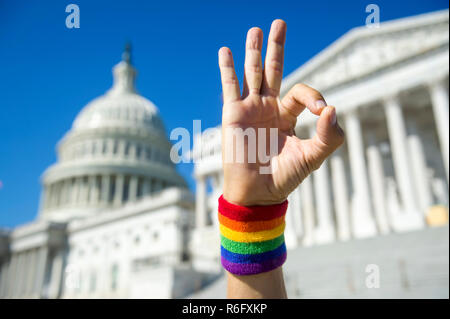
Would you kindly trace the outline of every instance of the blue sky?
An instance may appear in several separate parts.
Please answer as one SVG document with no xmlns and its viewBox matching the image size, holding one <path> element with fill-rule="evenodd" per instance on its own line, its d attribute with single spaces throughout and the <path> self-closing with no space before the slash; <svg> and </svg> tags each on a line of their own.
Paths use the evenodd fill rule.
<svg viewBox="0 0 450 319">
<path fill-rule="evenodd" d="M 110 87 L 112 79 L 111 69 L 120 59 L 124 43 L 128 40 L 132 42 L 134 63 L 139 71 L 137 82 L 138 91 L 158 106 L 168 132 L 175 127 L 185 127 L 192 131 L 192 119 L 202 119 L 202 129 L 220 124 L 221 110 L 219 73 L 217 65 L 217 51 L 222 46 L 229 46 L 234 53 L 238 76 L 242 79 L 245 35 L 251 26 L 261 26 L 266 38 L 272 19 L 281 18 L 287 22 L 288 28 L 285 56 L 285 75 L 290 73 L 350 29 L 364 24 L 367 15 L 365 8 L 370 1 L 240 1 L 122 1 L 42 1 L 0 0 L 0 227 L 11 227 L 33 220 L 37 214 L 40 191 L 39 178 L 43 171 L 56 160 L 55 145 L 71 126 L 76 114 L 92 99 L 102 94 Z M 448 1 L 411 1 L 377 1 L 382 21 L 448 8 Z M 80 29 L 66 29 L 65 24 L 66 15 L 65 7 L 72 2 L 80 7 Z M 177 168 L 194 190 L 191 164 L 183 164 Z"/>
</svg>

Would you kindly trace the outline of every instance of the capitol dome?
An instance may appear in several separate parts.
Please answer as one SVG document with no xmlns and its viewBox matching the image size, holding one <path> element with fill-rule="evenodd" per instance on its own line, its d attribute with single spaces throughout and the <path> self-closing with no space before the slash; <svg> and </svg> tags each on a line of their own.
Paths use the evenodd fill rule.
<svg viewBox="0 0 450 319">
<path fill-rule="evenodd" d="M 86 106 L 76 118 L 73 125 L 73 130 L 82 130 L 103 127 L 108 127 L 133 126 L 157 131 L 164 134 L 164 128 L 159 116 L 158 111 L 155 105 L 144 97 L 132 92 L 124 92 L 123 94 L 117 95 L 109 93 L 94 100 Z"/>
<path fill-rule="evenodd" d="M 164 126 L 157 108 L 153 103 L 136 92 L 134 83 L 137 73 L 131 63 L 130 49 L 128 45 L 120 61 L 113 69 L 114 80 L 112 88 L 103 95 L 88 103 L 80 112 L 74 121 L 71 129 L 58 144 L 58 162 L 47 169 L 42 176 L 43 190 L 41 202 L 41 218 L 64 221 L 107 211 L 111 208 L 134 202 L 168 187 L 187 187 L 184 179 L 177 173 L 169 155 L 172 144 L 167 139 Z"/>
</svg>

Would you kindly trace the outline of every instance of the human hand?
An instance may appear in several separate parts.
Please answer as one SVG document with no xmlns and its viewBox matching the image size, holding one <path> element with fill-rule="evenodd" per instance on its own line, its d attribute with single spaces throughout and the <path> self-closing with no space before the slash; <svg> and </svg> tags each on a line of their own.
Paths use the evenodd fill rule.
<svg viewBox="0 0 450 319">
<path fill-rule="evenodd" d="M 275 20 L 272 24 L 268 40 L 264 69 L 262 65 L 261 53 L 263 38 L 262 30 L 254 27 L 248 31 L 246 45 L 244 87 L 241 95 L 230 49 L 224 47 L 219 50 L 219 60 L 224 100 L 222 122 L 222 146 L 224 178 L 224 198 L 233 203 L 244 206 L 259 205 L 268 205 L 283 202 L 292 191 L 335 150 L 344 142 L 344 133 L 337 123 L 335 107 L 327 105 L 321 93 L 303 84 L 296 84 L 281 101 L 279 96 L 282 78 L 284 47 L 286 35 L 286 23 L 281 20 Z M 270 128 L 277 128 L 278 153 L 272 158 L 272 174 L 262 174 L 260 169 L 264 164 L 256 155 L 256 162 L 245 161 L 241 162 L 223 160 L 228 152 L 233 151 L 234 143 L 228 129 L 240 129 L 245 130 L 250 128 L 256 131 L 256 144 L 270 144 Z M 316 133 L 314 137 L 302 140 L 296 137 L 294 129 L 299 115 L 306 108 L 319 117 L 316 126 Z M 242 151 L 247 155 L 258 150 L 252 149 L 246 141 Z M 258 133 L 260 128 L 266 131 L 265 136 Z"/>
</svg>

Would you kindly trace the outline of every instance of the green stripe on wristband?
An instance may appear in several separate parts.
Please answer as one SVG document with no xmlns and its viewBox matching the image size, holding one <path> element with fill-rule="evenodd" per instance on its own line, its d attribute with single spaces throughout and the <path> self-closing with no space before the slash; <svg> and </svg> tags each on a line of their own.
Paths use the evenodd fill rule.
<svg viewBox="0 0 450 319">
<path fill-rule="evenodd" d="M 221 235 L 221 243 L 223 247 L 229 251 L 234 253 L 245 254 L 257 254 L 262 253 L 273 250 L 280 246 L 284 241 L 284 233 L 278 237 L 267 241 L 247 243 L 245 242 L 237 242 L 229 239 Z"/>
</svg>

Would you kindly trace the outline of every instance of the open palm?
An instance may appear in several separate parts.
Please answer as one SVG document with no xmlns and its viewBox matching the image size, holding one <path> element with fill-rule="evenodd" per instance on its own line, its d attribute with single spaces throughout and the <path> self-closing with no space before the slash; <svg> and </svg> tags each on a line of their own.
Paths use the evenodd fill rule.
<svg viewBox="0 0 450 319">
<path fill-rule="evenodd" d="M 272 204 L 284 201 L 291 192 L 338 147 L 344 142 L 344 133 L 337 123 L 335 107 L 327 106 L 320 92 L 302 84 L 296 84 L 281 101 L 279 95 L 282 77 L 284 48 L 286 33 L 286 23 L 281 20 L 275 20 L 272 24 L 269 36 L 264 68 L 263 70 L 261 51 L 263 39 L 262 31 L 258 28 L 251 28 L 247 34 L 245 64 L 244 87 L 241 95 L 231 52 L 227 47 L 219 49 L 219 63 L 221 75 L 224 101 L 222 123 L 222 146 L 224 177 L 224 196 L 227 200 L 244 206 Z M 256 155 L 256 161 L 249 161 L 248 154 L 258 152 L 245 138 L 243 148 L 246 160 L 242 162 L 225 160 L 229 153 L 237 154 L 234 136 L 229 133 L 235 129 L 246 130 L 250 128 L 256 133 L 256 145 L 264 144 L 268 154 L 270 147 L 270 129 L 277 129 L 276 137 L 278 145 L 276 154 L 271 159 L 271 174 L 261 173 L 261 167 L 267 167 L 268 163 L 263 161 Z M 294 130 L 298 116 L 306 108 L 318 116 L 316 135 L 310 139 L 302 140 L 296 137 Z"/>
</svg>

